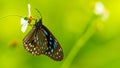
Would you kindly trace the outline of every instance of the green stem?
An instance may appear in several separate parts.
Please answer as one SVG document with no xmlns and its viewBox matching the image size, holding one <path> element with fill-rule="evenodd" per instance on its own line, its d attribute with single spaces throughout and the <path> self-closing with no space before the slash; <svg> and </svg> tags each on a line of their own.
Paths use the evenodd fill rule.
<svg viewBox="0 0 120 68">
<path fill-rule="evenodd" d="M 93 37 L 93 35 L 95 32 L 95 22 L 93 22 L 96 18 L 93 17 L 89 22 L 92 22 L 90 26 L 89 24 L 89 27 L 80 39 L 77 39 L 79 40 L 75 43 L 74 47 L 73 47 L 68 55 L 62 65 L 61 68 L 69 68 L 69 67 L 72 62 L 74 58 L 77 54 L 82 46 L 89 40 L 92 35 Z"/>
</svg>

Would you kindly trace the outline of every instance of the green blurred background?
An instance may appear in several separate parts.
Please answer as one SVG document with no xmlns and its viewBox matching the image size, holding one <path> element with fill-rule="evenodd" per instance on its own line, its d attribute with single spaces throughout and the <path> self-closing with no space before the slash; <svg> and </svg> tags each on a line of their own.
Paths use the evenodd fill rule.
<svg viewBox="0 0 120 68">
<path fill-rule="evenodd" d="M 21 31 L 20 19 L 19 17 L 11 16 L 3 18 L 0 18 L 0 68 L 60 68 L 69 53 L 75 45 L 76 41 L 81 38 L 85 31 L 86 27 L 93 15 L 93 6 L 94 2 L 99 1 L 101 1 L 105 6 L 109 12 L 109 17 L 106 21 L 102 22 L 100 21 L 102 24 L 102 29 L 100 30 L 95 31 L 95 32 L 85 43 L 80 49 L 78 53 L 74 57 L 74 59 L 71 64 L 69 68 L 120 68 L 120 0 L 70 0 L 0 0 L 0 17 L 3 17 L 8 15 L 17 14 L 23 16 L 28 16 L 27 5 L 29 2 L 31 5 L 32 15 L 34 16 L 36 13 L 34 8 L 37 8 L 42 14 L 43 20 L 43 24 L 46 25 L 59 41 L 63 49 L 64 53 L 64 58 L 61 62 L 57 62 L 43 55 L 39 56 L 33 56 L 25 50 L 23 46 L 22 41 L 25 35 L 30 31 L 31 27 L 30 25 L 25 33 L 23 33 Z"/>
</svg>

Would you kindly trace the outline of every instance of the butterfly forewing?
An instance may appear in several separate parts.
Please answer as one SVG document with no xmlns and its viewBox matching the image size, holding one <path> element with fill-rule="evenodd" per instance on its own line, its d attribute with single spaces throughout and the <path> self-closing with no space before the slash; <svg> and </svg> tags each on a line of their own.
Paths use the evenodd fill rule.
<svg viewBox="0 0 120 68">
<path fill-rule="evenodd" d="M 44 54 L 57 61 L 59 61 L 63 59 L 63 52 L 61 47 L 59 43 L 50 31 L 43 25 L 42 27 L 42 31 L 43 31 L 47 38 L 48 43 L 48 47 Z"/>
<path fill-rule="evenodd" d="M 25 35 L 27 36 L 23 39 L 24 48 L 33 55 L 39 55 L 45 52 L 47 47 L 47 42 L 46 37 L 42 31 L 37 29 L 34 27 L 33 28 L 28 34 L 29 35 Z"/>
</svg>

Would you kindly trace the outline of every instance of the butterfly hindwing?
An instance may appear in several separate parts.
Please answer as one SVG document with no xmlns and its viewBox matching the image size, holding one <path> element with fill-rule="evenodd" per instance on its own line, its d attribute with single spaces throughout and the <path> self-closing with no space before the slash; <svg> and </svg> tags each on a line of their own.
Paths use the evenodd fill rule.
<svg viewBox="0 0 120 68">
<path fill-rule="evenodd" d="M 59 43 L 50 31 L 43 25 L 42 27 L 42 31 L 43 31 L 47 38 L 48 44 L 47 49 L 44 54 L 57 61 L 59 61 L 63 59 L 63 52 L 61 47 Z"/>
</svg>

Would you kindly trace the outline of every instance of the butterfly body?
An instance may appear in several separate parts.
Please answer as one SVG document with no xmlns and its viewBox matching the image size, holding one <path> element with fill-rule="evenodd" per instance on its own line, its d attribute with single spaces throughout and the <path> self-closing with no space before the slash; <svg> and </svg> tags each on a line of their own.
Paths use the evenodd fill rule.
<svg viewBox="0 0 120 68">
<path fill-rule="evenodd" d="M 37 20 L 31 31 L 27 34 L 23 40 L 24 48 L 33 55 L 40 55 L 42 54 L 46 55 L 54 60 L 59 61 L 61 61 L 63 58 L 63 52 L 61 47 L 59 43 L 56 39 L 48 29 L 48 28 L 43 25 L 42 23 L 42 19 L 41 18 L 38 22 Z"/>
</svg>

